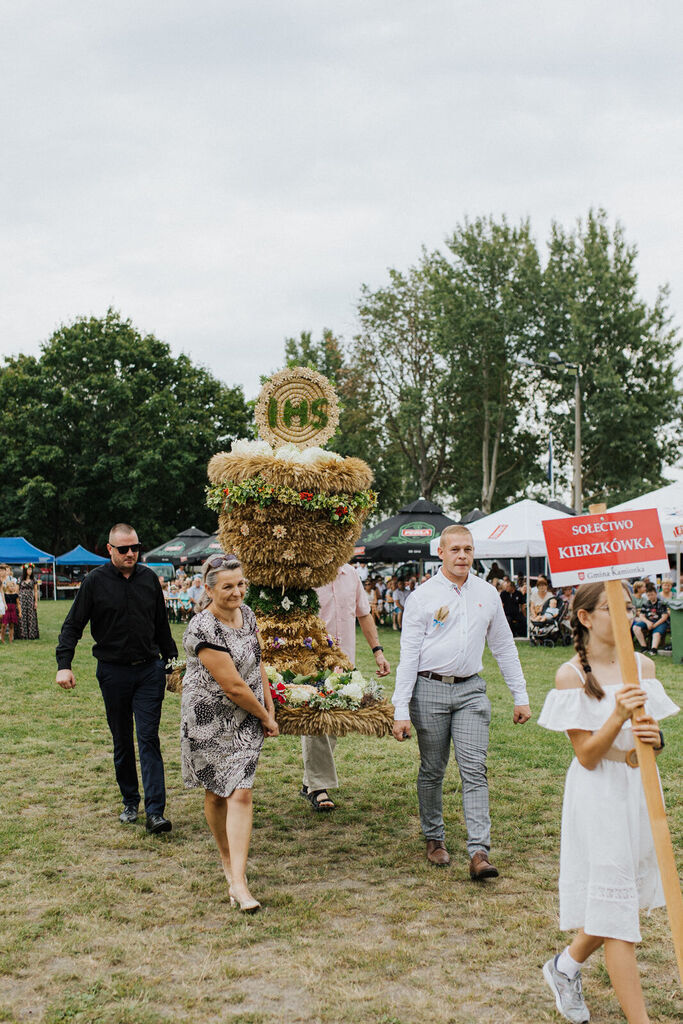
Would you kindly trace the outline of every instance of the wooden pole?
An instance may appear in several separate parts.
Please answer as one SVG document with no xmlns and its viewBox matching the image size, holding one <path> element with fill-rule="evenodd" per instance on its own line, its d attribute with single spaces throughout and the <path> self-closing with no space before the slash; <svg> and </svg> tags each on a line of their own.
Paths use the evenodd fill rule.
<svg viewBox="0 0 683 1024">
<path fill-rule="evenodd" d="M 683 901 L 671 838 L 653 748 L 634 738 L 655 849 L 660 871 L 681 983 L 683 984 Z M 625 606 L 623 584 L 618 580 L 605 581 L 605 587 L 622 679 L 624 683 L 639 685 L 637 664 L 631 634 L 630 624 Z M 606 505 L 590 506 L 590 512 L 599 514 L 606 511 Z M 632 715 L 636 721 L 645 716 L 645 708 L 639 707 Z"/>
</svg>

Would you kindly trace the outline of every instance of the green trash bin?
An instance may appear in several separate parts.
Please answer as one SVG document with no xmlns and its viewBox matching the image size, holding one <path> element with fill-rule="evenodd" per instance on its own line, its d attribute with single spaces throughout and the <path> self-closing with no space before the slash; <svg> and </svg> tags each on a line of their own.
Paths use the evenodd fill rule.
<svg viewBox="0 0 683 1024">
<path fill-rule="evenodd" d="M 683 663 L 683 600 L 677 599 L 676 601 L 672 601 L 669 606 L 670 616 L 670 624 L 672 639 L 672 661 L 675 663 Z"/>
</svg>

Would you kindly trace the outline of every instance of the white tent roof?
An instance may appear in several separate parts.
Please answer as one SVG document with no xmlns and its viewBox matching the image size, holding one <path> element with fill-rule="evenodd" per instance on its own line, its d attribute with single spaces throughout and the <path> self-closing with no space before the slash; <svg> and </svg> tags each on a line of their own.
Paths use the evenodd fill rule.
<svg viewBox="0 0 683 1024">
<path fill-rule="evenodd" d="M 674 552 L 677 544 L 683 544 L 683 481 L 679 481 L 642 495 L 609 509 L 610 512 L 634 511 L 642 509 L 654 508 L 658 509 L 664 540 L 668 551 Z"/>
<path fill-rule="evenodd" d="M 506 508 L 467 525 L 474 539 L 475 554 L 476 558 L 508 558 L 546 555 L 546 547 L 541 523 L 545 520 L 569 518 L 568 514 L 529 499 L 524 499 Z M 439 538 L 431 542 L 431 553 L 436 554 Z"/>
</svg>

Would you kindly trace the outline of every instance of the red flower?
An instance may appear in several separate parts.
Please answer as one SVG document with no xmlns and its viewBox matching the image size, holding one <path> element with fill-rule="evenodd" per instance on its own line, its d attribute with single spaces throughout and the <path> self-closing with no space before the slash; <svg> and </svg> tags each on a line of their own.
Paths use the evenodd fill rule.
<svg viewBox="0 0 683 1024">
<path fill-rule="evenodd" d="M 223 492 L 227 496 L 230 492 L 229 488 L 225 488 L 224 487 Z"/>
<path fill-rule="evenodd" d="M 300 493 L 300 499 L 306 501 L 311 501 L 314 496 L 312 492 L 302 491 Z"/>
<path fill-rule="evenodd" d="M 335 511 L 337 515 L 343 515 L 348 514 L 348 508 L 347 506 L 339 505 L 341 506 L 337 506 Z"/>
</svg>

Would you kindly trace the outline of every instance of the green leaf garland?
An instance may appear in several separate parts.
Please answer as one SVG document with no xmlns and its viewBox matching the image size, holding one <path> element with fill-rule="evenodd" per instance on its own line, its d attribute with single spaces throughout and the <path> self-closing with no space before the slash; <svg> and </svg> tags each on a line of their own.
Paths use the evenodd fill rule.
<svg viewBox="0 0 683 1024">
<path fill-rule="evenodd" d="M 358 491 L 351 494 L 329 494 L 304 490 L 297 490 L 287 485 L 273 485 L 268 482 L 260 475 L 241 482 L 224 481 L 207 489 L 207 506 L 217 513 L 228 513 L 234 507 L 254 503 L 260 508 L 266 508 L 276 502 L 292 506 L 327 512 L 330 522 L 342 524 L 356 523 L 356 513 L 361 510 L 373 511 L 377 503 L 377 493 L 371 490 Z"/>
</svg>

